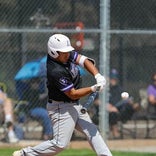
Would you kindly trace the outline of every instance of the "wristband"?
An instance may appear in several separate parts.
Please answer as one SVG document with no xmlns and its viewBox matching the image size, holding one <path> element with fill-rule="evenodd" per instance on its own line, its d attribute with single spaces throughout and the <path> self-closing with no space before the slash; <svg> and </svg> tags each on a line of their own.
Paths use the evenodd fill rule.
<svg viewBox="0 0 156 156">
<path fill-rule="evenodd" d="M 99 73 L 98 73 L 94 76 L 96 80 L 100 75 L 101 77 L 101 74 Z"/>
<path fill-rule="evenodd" d="M 92 92 L 96 92 L 97 87 L 98 86 L 95 85 L 91 86 L 91 88 Z"/>
</svg>

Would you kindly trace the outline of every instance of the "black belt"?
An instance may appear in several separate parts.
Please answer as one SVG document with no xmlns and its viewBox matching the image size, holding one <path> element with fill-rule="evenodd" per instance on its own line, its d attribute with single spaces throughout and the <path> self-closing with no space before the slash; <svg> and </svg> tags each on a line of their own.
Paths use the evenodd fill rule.
<svg viewBox="0 0 156 156">
<path fill-rule="evenodd" d="M 57 101 L 52 99 L 48 99 L 48 103 L 71 103 L 79 105 L 79 100 L 75 101 Z"/>
</svg>

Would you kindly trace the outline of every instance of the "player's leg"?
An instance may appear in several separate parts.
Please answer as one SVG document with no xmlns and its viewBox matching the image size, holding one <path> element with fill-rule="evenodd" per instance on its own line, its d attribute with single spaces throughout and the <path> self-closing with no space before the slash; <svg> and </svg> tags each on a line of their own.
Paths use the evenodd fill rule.
<svg viewBox="0 0 156 156">
<path fill-rule="evenodd" d="M 120 114 L 116 112 L 109 112 L 109 123 L 110 129 L 112 133 L 114 139 L 116 139 L 120 138 L 120 134 L 119 131 L 118 126 L 117 122 L 118 124 Z"/>
<path fill-rule="evenodd" d="M 93 124 L 88 114 L 89 113 L 81 114 L 80 112 L 81 106 L 77 106 L 80 108 L 77 108 L 79 114 L 79 118 L 76 125 L 76 129 L 82 132 L 86 135 L 88 140 L 90 144 L 93 149 L 97 154 L 99 156 L 112 156 L 111 152 L 110 151 L 105 143 L 96 126 L 96 125 Z"/>
<path fill-rule="evenodd" d="M 52 138 L 52 132 L 53 134 L 52 129 L 51 121 L 48 115 L 48 113 L 46 109 L 41 107 L 37 107 L 31 110 L 30 111 L 30 115 L 34 118 L 39 120 L 40 121 L 41 121 L 43 128 L 43 138 L 44 140 L 48 140 L 48 139 Z"/>
<path fill-rule="evenodd" d="M 46 141 L 34 147 L 28 147 L 21 150 L 22 154 L 22 156 L 51 156 L 55 155 L 65 149 L 69 143 L 73 133 L 78 116 L 78 114 L 76 110 L 72 105 L 73 104 L 64 103 L 66 104 L 48 104 L 48 112 L 53 124 L 53 133 L 54 137 L 52 140 Z"/>
<path fill-rule="evenodd" d="M 10 143 L 14 143 L 19 141 L 19 140 L 16 135 L 14 131 L 14 126 L 13 122 L 14 124 L 13 112 L 13 108 L 12 104 L 13 106 L 11 99 L 7 98 L 4 100 L 3 106 L 4 106 L 5 121 L 7 129 L 7 139 Z"/>
<path fill-rule="evenodd" d="M 52 120 L 53 126 L 53 136 L 57 143 L 59 147 L 61 147 L 65 148 L 69 143 L 71 139 L 73 132 L 74 131 L 76 122 L 77 122 L 78 116 L 77 110 L 73 107 L 73 104 L 69 103 L 62 103 L 64 104 L 60 104 L 56 107 L 54 104 L 55 109 L 49 107 L 54 107 L 50 105 L 49 104 L 48 109 L 49 115 Z"/>
</svg>

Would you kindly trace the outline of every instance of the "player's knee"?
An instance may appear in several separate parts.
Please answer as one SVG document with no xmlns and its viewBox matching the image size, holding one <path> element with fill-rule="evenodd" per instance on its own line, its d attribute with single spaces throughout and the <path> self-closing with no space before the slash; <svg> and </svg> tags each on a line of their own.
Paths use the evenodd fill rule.
<svg viewBox="0 0 156 156">
<path fill-rule="evenodd" d="M 67 148 L 68 145 L 66 144 L 57 144 L 57 147 L 63 150 Z"/>
<path fill-rule="evenodd" d="M 59 141 L 55 142 L 53 139 L 52 141 L 59 150 L 63 150 L 67 148 L 68 147 L 68 143 L 58 142 Z"/>
<path fill-rule="evenodd" d="M 57 146 L 57 151 L 60 152 L 66 149 L 66 147 L 61 146 Z"/>
</svg>

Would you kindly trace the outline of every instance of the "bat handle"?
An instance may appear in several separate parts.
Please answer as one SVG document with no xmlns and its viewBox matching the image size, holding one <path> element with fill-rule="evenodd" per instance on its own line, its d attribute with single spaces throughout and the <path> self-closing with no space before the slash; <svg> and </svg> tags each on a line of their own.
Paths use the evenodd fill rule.
<svg viewBox="0 0 156 156">
<path fill-rule="evenodd" d="M 87 108 L 83 107 L 82 106 L 81 113 L 84 114 L 87 112 Z"/>
</svg>

